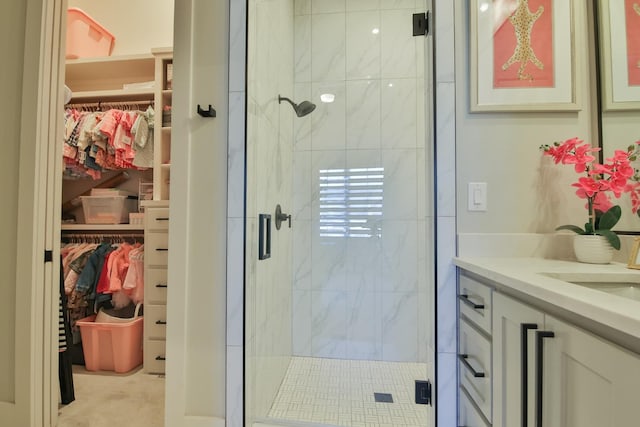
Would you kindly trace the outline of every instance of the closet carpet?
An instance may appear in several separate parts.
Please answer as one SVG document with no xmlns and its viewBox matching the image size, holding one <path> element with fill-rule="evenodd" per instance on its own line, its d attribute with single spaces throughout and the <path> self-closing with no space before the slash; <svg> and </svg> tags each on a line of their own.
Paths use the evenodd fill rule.
<svg viewBox="0 0 640 427">
<path fill-rule="evenodd" d="M 76 400 L 72 404 L 60 406 L 57 427 L 162 427 L 164 423 L 164 390 L 165 380 L 163 376 L 145 374 L 141 368 L 128 374 L 117 374 L 105 372 L 87 372 L 84 367 L 73 365 L 73 376 Z"/>
</svg>

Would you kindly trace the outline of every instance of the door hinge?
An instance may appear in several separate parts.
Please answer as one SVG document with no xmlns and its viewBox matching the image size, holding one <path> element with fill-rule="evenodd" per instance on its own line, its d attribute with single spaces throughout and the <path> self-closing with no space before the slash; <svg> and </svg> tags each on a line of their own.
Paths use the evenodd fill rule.
<svg viewBox="0 0 640 427">
<path fill-rule="evenodd" d="M 45 250 L 44 253 L 44 261 L 45 263 L 54 261 L 53 260 L 53 254 L 52 250 Z"/>
<path fill-rule="evenodd" d="M 430 12 L 428 11 L 425 13 L 419 13 L 413 14 L 413 36 L 425 36 L 430 34 Z"/>
<path fill-rule="evenodd" d="M 432 399 L 432 389 L 430 381 L 416 380 L 415 383 L 415 403 L 418 404 L 431 405 Z"/>
</svg>

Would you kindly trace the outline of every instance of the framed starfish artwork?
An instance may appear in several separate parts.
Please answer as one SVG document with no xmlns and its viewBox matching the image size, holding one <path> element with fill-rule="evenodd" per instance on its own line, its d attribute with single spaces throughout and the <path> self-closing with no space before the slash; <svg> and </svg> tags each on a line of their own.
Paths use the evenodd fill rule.
<svg viewBox="0 0 640 427">
<path fill-rule="evenodd" d="M 471 112 L 510 111 L 576 111 L 581 110 L 576 100 L 573 28 L 573 0 L 471 0 L 471 31 L 470 35 L 471 67 Z"/>
<path fill-rule="evenodd" d="M 599 3 L 600 49 L 600 55 L 602 75 L 602 104 L 605 111 L 622 110 L 640 110 L 640 0 L 603 0 Z"/>
</svg>

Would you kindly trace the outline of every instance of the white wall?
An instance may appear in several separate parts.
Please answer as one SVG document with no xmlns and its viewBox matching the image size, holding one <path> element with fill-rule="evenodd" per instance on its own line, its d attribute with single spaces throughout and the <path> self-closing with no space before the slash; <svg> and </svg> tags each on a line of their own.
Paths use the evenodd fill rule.
<svg viewBox="0 0 640 427">
<path fill-rule="evenodd" d="M 292 167 L 293 111 L 288 104 L 278 105 L 278 94 L 287 95 L 293 93 L 293 0 L 255 1 L 249 3 L 249 35 L 247 115 L 247 167 L 246 292 L 246 369 L 245 395 L 248 421 L 265 418 L 286 372 L 291 356 L 291 267 L 292 231 L 285 223 L 279 231 L 275 227 L 275 209 L 277 204 L 281 204 L 283 212 L 290 213 L 292 206 Z M 271 232 L 272 240 L 270 259 L 258 260 L 258 217 L 261 213 L 272 214 Z"/>
<path fill-rule="evenodd" d="M 76 7 L 82 10 L 111 33 L 116 38 L 111 56 L 149 53 L 152 48 L 173 47 L 173 30 L 174 0 L 112 0 L 106 1 L 84 0 L 68 0 L 68 7 Z"/>
<path fill-rule="evenodd" d="M 312 2 L 296 1 L 295 31 L 295 101 L 310 100 L 318 106 L 311 115 L 295 120 L 293 261 L 294 277 L 294 355 L 304 356 L 393 361 L 426 362 L 428 322 L 419 322 L 419 313 L 427 304 L 426 241 L 433 235 L 426 230 L 426 183 L 424 87 L 424 61 L 425 39 L 413 37 L 409 27 L 417 2 Z M 346 185 L 358 180 L 359 168 L 381 168 L 367 174 L 382 176 L 380 207 L 359 208 L 354 205 L 376 202 L 348 201 L 354 194 L 347 195 L 343 202 L 322 201 L 323 170 L 333 169 L 332 178 L 347 175 Z M 323 215 L 332 214 L 334 221 L 347 220 L 364 211 L 379 212 L 379 216 L 368 216 L 363 226 L 371 230 L 359 236 L 357 231 L 327 231 Z M 336 95 L 333 103 L 323 103 L 319 98 L 324 92 Z"/>
</svg>

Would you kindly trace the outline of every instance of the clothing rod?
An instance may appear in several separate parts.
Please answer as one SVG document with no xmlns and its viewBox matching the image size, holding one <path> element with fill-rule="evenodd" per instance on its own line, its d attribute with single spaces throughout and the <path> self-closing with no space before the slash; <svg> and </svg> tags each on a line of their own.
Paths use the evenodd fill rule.
<svg viewBox="0 0 640 427">
<path fill-rule="evenodd" d="M 138 233 L 137 232 L 131 233 L 107 233 L 107 234 L 91 232 L 83 233 L 76 232 L 70 233 L 63 233 L 61 237 L 64 240 L 90 240 L 94 241 L 105 240 L 110 240 L 139 239 L 144 237 L 144 232 L 142 231 Z"/>
<path fill-rule="evenodd" d="M 138 107 L 141 105 L 154 105 L 154 100 L 138 100 L 136 101 L 105 101 L 82 103 L 70 103 L 65 105 L 65 108 L 84 109 L 97 109 L 99 110 L 104 108 L 108 109 L 115 108 L 119 108 L 126 107 L 124 108 Z"/>
</svg>

